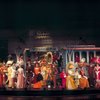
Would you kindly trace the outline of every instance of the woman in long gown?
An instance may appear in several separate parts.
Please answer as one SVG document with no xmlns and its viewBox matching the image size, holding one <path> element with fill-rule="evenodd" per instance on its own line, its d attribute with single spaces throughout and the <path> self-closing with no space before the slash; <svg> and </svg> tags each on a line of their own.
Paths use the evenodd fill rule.
<svg viewBox="0 0 100 100">
<path fill-rule="evenodd" d="M 99 64 L 97 64 L 94 69 L 95 73 L 95 82 L 96 80 L 95 86 L 96 88 L 100 88 L 100 68 Z"/>
<path fill-rule="evenodd" d="M 33 88 L 38 89 L 42 88 L 43 78 L 41 73 L 40 68 L 38 63 L 37 62 L 34 68 L 34 78 L 32 86 Z"/>
<path fill-rule="evenodd" d="M 2 64 L 0 64 L 0 88 L 4 87 L 3 86 L 3 73 Z"/>
<path fill-rule="evenodd" d="M 46 80 L 46 84 L 47 88 L 51 88 L 53 85 L 53 77 L 51 67 L 49 64 L 47 68 Z"/>
<path fill-rule="evenodd" d="M 10 63 L 8 66 L 8 80 L 9 84 L 8 82 L 8 87 L 11 88 L 12 86 L 12 82 L 11 78 L 12 68 Z"/>
<path fill-rule="evenodd" d="M 67 75 L 64 69 L 62 69 L 62 73 L 61 71 L 60 76 L 62 84 L 62 88 L 64 88 L 65 90 L 66 86 L 66 79 Z"/>
<path fill-rule="evenodd" d="M 2 65 L 3 73 L 3 82 L 4 88 L 6 86 L 7 76 L 7 67 L 5 62 L 3 62 L 3 67 Z"/>
<path fill-rule="evenodd" d="M 14 63 L 12 66 L 12 69 L 11 78 L 12 84 L 12 88 L 16 87 L 15 86 L 16 73 L 16 68 Z"/>
<path fill-rule="evenodd" d="M 76 85 L 75 84 L 74 78 L 75 74 L 73 69 L 74 67 L 73 63 L 71 62 L 70 61 L 68 65 L 68 67 L 67 65 L 68 69 L 67 73 L 68 71 L 68 76 L 66 78 L 66 89 L 71 90 L 77 89 Z"/>
<path fill-rule="evenodd" d="M 46 80 L 47 68 L 46 64 L 45 64 L 41 66 L 41 73 L 43 77 L 43 85 L 45 88 L 46 84 Z"/>
<path fill-rule="evenodd" d="M 79 87 L 82 89 L 89 88 L 89 82 L 87 76 L 85 76 L 84 70 L 82 70 L 80 71 L 81 77 L 79 80 Z"/>
<path fill-rule="evenodd" d="M 18 76 L 17 77 L 17 88 L 19 89 L 23 89 L 25 86 L 25 77 L 23 68 L 20 66 L 19 67 L 17 71 Z"/>
<path fill-rule="evenodd" d="M 54 64 L 52 64 L 51 68 L 52 72 L 53 84 L 53 88 L 56 88 L 57 87 L 56 83 L 57 85 L 57 75 L 58 73 L 57 66 L 54 62 Z"/>
</svg>

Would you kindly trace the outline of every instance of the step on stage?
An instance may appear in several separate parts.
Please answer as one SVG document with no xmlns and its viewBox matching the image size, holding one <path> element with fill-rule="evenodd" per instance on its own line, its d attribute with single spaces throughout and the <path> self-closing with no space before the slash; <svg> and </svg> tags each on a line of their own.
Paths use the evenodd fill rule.
<svg viewBox="0 0 100 100">
<path fill-rule="evenodd" d="M 0 95 L 11 96 L 56 96 L 69 95 L 67 96 L 72 95 L 86 95 L 90 94 L 88 95 L 96 94 L 100 94 L 100 89 L 92 89 L 78 90 L 44 90 L 46 89 L 38 90 L 39 89 L 27 90 L 28 89 L 19 90 L 5 89 L 0 89 Z"/>
</svg>

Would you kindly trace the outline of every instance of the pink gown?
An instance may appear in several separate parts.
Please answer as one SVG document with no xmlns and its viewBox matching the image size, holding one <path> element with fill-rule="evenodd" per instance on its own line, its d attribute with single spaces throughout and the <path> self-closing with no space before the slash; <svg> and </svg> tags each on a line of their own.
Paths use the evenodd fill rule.
<svg viewBox="0 0 100 100">
<path fill-rule="evenodd" d="M 24 77 L 24 72 L 23 68 L 19 68 L 18 71 L 17 84 L 17 88 L 21 88 L 20 89 L 24 88 L 25 85 L 23 84 L 25 84 L 24 79 L 25 75 Z"/>
</svg>

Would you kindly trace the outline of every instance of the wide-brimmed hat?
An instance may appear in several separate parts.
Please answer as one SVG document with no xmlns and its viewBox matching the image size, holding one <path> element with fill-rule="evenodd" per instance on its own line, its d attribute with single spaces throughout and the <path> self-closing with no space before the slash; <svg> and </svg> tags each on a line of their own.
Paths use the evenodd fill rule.
<svg viewBox="0 0 100 100">
<path fill-rule="evenodd" d="M 67 67 L 71 69 L 74 68 L 74 63 L 71 61 L 70 61 L 67 66 Z"/>
<path fill-rule="evenodd" d="M 7 65 L 12 65 L 13 63 L 13 61 L 7 61 Z"/>
</svg>

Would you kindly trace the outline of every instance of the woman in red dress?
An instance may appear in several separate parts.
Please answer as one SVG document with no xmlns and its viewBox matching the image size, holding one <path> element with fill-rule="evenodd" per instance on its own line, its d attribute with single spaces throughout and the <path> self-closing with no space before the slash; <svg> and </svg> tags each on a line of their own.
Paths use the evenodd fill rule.
<svg viewBox="0 0 100 100">
<path fill-rule="evenodd" d="M 62 88 L 64 88 L 65 90 L 66 86 L 66 82 L 67 72 L 66 74 L 65 69 L 62 69 L 62 73 L 61 71 L 60 76 L 62 83 Z"/>
<path fill-rule="evenodd" d="M 3 72 L 2 63 L 0 63 L 0 88 L 4 87 L 3 86 Z"/>
</svg>

